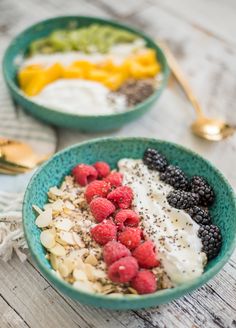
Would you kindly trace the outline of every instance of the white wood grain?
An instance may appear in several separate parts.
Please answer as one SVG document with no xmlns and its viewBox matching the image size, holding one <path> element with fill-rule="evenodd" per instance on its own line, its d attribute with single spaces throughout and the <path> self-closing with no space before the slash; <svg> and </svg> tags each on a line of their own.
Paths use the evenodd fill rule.
<svg viewBox="0 0 236 328">
<path fill-rule="evenodd" d="M 167 40 L 180 62 L 207 113 L 212 115 L 216 113 L 236 123 L 236 113 L 234 109 L 234 102 L 236 85 L 235 36 L 232 31 L 236 26 L 232 17 L 236 7 L 234 0 L 223 1 L 185 1 L 140 0 L 136 1 L 79 0 L 50 0 L 43 3 L 39 0 L 0 0 L 0 32 L 2 49 L 9 39 L 30 24 L 54 15 L 75 14 L 96 15 L 115 18 L 134 25 L 155 37 Z M 34 267 L 31 260 L 22 265 L 16 257 L 9 263 L 0 263 L 0 327 L 46 327 L 50 328 L 57 327 L 90 327 L 103 328 L 116 327 L 147 328 L 151 327 L 170 328 L 199 328 L 203 327 L 210 328 L 219 327 L 223 328 L 236 327 L 236 252 L 233 257 L 220 273 L 209 283 L 198 290 L 175 302 L 148 310 L 123 312 L 97 309 L 82 305 L 59 294 Z M 192 136 L 188 127 L 194 117 L 192 109 L 176 85 L 172 83 L 172 88 L 167 89 L 155 107 L 149 114 L 124 128 L 105 135 L 122 135 L 156 137 L 181 143 L 195 150 L 213 162 L 225 173 L 232 185 L 236 188 L 236 172 L 234 168 L 236 160 L 236 136 L 219 144 L 208 143 Z M 103 135 L 99 134 L 90 135 L 59 129 L 59 148 L 84 140 Z M 218 21 L 218 14 L 222 17 L 222 23 Z"/>
</svg>

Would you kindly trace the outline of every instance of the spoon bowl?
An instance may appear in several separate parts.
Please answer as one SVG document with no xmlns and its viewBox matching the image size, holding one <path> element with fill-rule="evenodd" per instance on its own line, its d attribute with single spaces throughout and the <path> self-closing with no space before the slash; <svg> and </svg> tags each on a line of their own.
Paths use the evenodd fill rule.
<svg viewBox="0 0 236 328">
<path fill-rule="evenodd" d="M 212 141 L 219 141 L 228 137 L 234 134 L 235 130 L 235 127 L 231 126 L 224 121 L 220 119 L 213 118 L 209 118 L 204 116 L 200 116 L 192 123 L 191 128 L 193 133 L 198 136 L 204 139 Z"/>
</svg>

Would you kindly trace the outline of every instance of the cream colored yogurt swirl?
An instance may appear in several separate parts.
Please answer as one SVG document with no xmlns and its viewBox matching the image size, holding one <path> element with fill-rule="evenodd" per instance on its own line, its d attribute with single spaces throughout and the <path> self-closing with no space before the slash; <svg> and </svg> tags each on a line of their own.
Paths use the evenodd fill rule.
<svg viewBox="0 0 236 328">
<path fill-rule="evenodd" d="M 133 189 L 134 195 L 133 208 L 141 215 L 144 232 L 155 244 L 159 258 L 166 272 L 174 285 L 181 284 L 194 279 L 203 273 L 206 257 L 205 253 L 201 252 L 202 246 L 201 240 L 198 236 L 198 232 L 199 226 L 185 211 L 176 209 L 170 206 L 167 201 L 166 196 L 173 188 L 160 180 L 158 172 L 149 170 L 146 165 L 145 166 L 141 160 L 123 159 L 118 162 L 119 171 L 124 174 L 124 184 L 129 186 Z"/>
</svg>

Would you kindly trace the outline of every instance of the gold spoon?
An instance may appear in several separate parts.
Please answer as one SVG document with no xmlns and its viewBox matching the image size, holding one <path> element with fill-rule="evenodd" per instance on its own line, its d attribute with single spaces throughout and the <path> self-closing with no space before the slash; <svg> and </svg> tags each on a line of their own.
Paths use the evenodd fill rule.
<svg viewBox="0 0 236 328">
<path fill-rule="evenodd" d="M 219 141 L 232 135 L 236 131 L 235 127 L 220 119 L 206 117 L 198 101 L 193 93 L 191 88 L 187 80 L 177 62 L 174 56 L 166 44 L 162 42 L 158 42 L 165 54 L 167 58 L 168 63 L 172 72 L 177 80 L 180 84 L 183 90 L 195 109 L 197 117 L 195 121 L 192 123 L 191 128 L 193 133 L 201 138 L 213 141 Z"/>
</svg>

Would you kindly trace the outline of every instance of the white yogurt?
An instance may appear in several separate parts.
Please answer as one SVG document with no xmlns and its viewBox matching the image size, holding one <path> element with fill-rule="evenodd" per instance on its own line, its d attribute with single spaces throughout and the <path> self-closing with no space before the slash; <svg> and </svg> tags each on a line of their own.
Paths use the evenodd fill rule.
<svg viewBox="0 0 236 328">
<path fill-rule="evenodd" d="M 62 112 L 84 115 L 102 115 L 125 111 L 127 108 L 126 97 L 123 95 L 115 95 L 112 99 L 112 101 L 109 100 L 109 96 L 110 90 L 100 83 L 81 79 L 61 79 L 47 85 L 38 95 L 29 98 L 36 103 Z"/>
<path fill-rule="evenodd" d="M 134 208 L 141 216 L 144 228 L 144 233 L 155 243 L 158 255 L 165 270 L 172 282 L 176 285 L 181 284 L 194 279 L 202 274 L 206 261 L 206 257 L 205 253 L 201 252 L 202 244 L 198 234 L 199 225 L 186 213 L 182 210 L 175 209 L 168 204 L 166 196 L 173 188 L 160 180 L 158 172 L 149 170 L 146 165 L 143 164 L 141 160 L 123 159 L 118 162 L 119 171 L 124 174 L 124 184 L 130 186 L 134 192 L 134 200 L 133 202 Z"/>
</svg>

